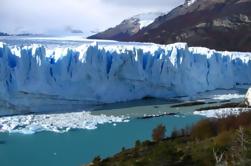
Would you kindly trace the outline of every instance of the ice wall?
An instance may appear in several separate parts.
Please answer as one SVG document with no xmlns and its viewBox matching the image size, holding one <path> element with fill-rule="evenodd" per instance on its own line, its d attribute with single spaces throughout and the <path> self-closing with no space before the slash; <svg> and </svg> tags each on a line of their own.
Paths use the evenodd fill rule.
<svg viewBox="0 0 251 166">
<path fill-rule="evenodd" d="M 148 96 L 165 98 L 177 96 L 183 96 L 192 95 L 196 93 L 219 88 L 229 89 L 233 87 L 237 84 L 251 83 L 251 53 L 223 52 L 198 47 L 188 48 L 185 43 L 178 43 L 170 45 L 146 45 L 142 44 L 128 45 L 120 43 L 115 43 L 104 45 L 99 45 L 95 43 L 89 44 L 85 44 L 79 47 L 71 47 L 65 48 L 57 46 L 51 48 L 41 45 L 19 46 L 10 46 L 0 42 L 0 98 L 5 102 L 1 105 L 9 106 L 16 105 L 30 106 L 34 97 L 41 98 L 45 100 L 49 98 L 57 100 L 82 101 L 93 103 L 98 102 L 106 103 L 139 99 Z"/>
</svg>

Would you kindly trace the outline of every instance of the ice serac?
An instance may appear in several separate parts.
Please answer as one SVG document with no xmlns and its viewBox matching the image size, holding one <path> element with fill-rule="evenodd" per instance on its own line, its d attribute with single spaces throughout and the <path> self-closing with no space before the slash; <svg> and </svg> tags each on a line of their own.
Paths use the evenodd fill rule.
<svg viewBox="0 0 251 166">
<path fill-rule="evenodd" d="M 250 107 L 251 105 L 251 88 L 249 88 L 245 97 L 245 104 Z"/>
<path fill-rule="evenodd" d="M 166 98 L 178 96 L 188 96 L 196 93 L 219 88 L 232 88 L 237 84 L 242 84 L 251 83 L 251 53 L 227 52 L 220 52 L 204 48 L 196 47 L 188 48 L 187 44 L 183 43 L 178 43 L 170 45 L 143 44 L 113 43 L 99 45 L 95 43 L 89 44 L 84 44 L 78 47 L 49 47 L 41 45 L 19 46 L 9 46 L 3 43 L 0 44 L 0 103 L 1 107 L 14 112 L 27 110 L 32 111 L 41 111 L 48 110 L 46 104 L 50 103 L 50 108 L 58 108 L 54 104 L 56 100 L 62 106 L 63 100 L 80 106 L 90 103 L 108 103 L 138 99 L 148 96 L 160 98 Z"/>
</svg>

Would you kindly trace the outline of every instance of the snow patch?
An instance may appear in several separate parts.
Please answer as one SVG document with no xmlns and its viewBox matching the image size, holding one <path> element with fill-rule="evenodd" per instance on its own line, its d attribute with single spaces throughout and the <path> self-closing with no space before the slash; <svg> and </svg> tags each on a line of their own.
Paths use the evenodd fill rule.
<svg viewBox="0 0 251 166">
<path fill-rule="evenodd" d="M 131 18 L 133 18 L 139 20 L 140 28 L 141 29 L 149 25 L 154 22 L 157 17 L 164 15 L 164 13 L 156 12 L 152 12 L 148 13 L 145 13 L 137 15 Z"/>
<path fill-rule="evenodd" d="M 186 0 L 185 3 L 185 5 L 190 6 L 198 0 Z"/>
</svg>

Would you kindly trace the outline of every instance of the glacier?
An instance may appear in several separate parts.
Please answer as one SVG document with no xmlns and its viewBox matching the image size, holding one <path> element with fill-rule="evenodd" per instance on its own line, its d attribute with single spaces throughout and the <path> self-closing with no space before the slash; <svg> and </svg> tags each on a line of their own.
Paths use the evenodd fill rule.
<svg viewBox="0 0 251 166">
<path fill-rule="evenodd" d="M 251 53 L 247 52 L 236 52 L 218 51 L 210 49 L 198 47 L 190 47 L 185 43 L 177 43 L 169 45 L 163 45 L 140 43 L 100 42 L 92 42 L 85 42 L 76 46 L 67 46 L 39 44 L 9 44 L 4 42 L 0 42 L 0 100 L 1 114 L 15 114 L 31 112 L 38 112 L 56 110 L 71 110 L 73 106 L 82 109 L 87 105 L 128 101 L 146 97 L 167 98 L 186 96 L 192 96 L 198 93 L 218 89 L 233 89 L 236 85 L 251 84 Z"/>
</svg>

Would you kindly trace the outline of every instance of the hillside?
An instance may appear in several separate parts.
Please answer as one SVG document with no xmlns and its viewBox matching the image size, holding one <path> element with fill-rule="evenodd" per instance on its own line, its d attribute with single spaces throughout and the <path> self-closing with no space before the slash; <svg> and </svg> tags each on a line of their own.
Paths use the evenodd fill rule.
<svg viewBox="0 0 251 166">
<path fill-rule="evenodd" d="M 127 40 L 146 26 L 147 26 L 152 23 L 155 19 L 156 18 L 163 14 L 164 13 L 157 12 L 153 12 L 151 13 L 146 13 L 137 15 L 123 21 L 118 25 L 114 27 L 104 31 L 92 36 L 88 37 L 90 39 L 102 39 L 121 40 Z"/>
<path fill-rule="evenodd" d="M 251 51 L 251 0 L 198 0 L 190 4 L 186 3 L 176 8 L 169 13 L 155 20 L 152 24 L 140 31 L 128 40 L 146 42 L 152 42 L 166 44 L 177 42 L 187 42 L 191 46 L 202 46 L 219 50 L 249 51 Z"/>
<path fill-rule="evenodd" d="M 152 42 L 162 44 L 168 44 L 178 42 L 187 42 L 189 46 L 200 46 L 219 50 L 238 51 L 251 51 L 251 0 L 185 0 L 184 4 L 177 7 L 168 13 L 157 18 L 149 25 L 141 29 L 138 21 L 131 19 L 124 21 L 119 25 L 106 31 L 90 37 L 93 39 L 107 39 L 124 41 Z"/>
</svg>

